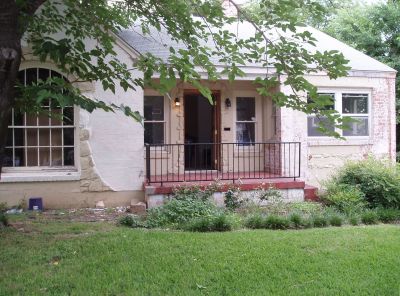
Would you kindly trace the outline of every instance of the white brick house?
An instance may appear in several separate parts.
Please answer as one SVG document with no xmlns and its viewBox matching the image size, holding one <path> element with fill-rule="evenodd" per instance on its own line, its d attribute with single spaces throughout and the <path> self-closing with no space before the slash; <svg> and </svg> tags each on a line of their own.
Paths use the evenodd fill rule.
<svg viewBox="0 0 400 296">
<path fill-rule="evenodd" d="M 267 70 L 256 65 L 241 67 L 247 75 L 230 84 L 226 79 L 215 82 L 204 81 L 214 93 L 216 105 L 212 106 L 189 85 L 179 82 L 168 98 L 148 89 L 125 92 L 117 87 L 115 95 L 104 91 L 99 83 L 77 85 L 87 96 L 107 98 L 110 102 L 127 104 L 134 110 L 144 111 L 145 128 L 122 115 L 96 111 L 91 114 L 76 107 L 63 110 L 71 119 L 58 122 L 52 119 L 13 114 L 6 151 L 7 157 L 0 184 L 0 201 L 11 205 L 32 197 L 42 197 L 46 208 L 94 206 L 96 201 L 103 200 L 107 206 L 129 204 L 131 200 L 142 201 L 152 195 L 167 194 L 172 187 L 185 181 L 205 184 L 216 178 L 228 183 L 240 178 L 245 189 L 250 190 L 262 183 L 271 182 L 288 193 L 288 198 L 304 199 L 304 183 L 316 186 L 347 160 L 365 158 L 368 154 L 395 160 L 395 70 L 314 29 L 310 29 L 317 41 L 318 50 L 338 49 L 350 60 L 349 76 L 332 81 L 323 73 L 307 76 L 308 80 L 318 87 L 320 92 L 333 96 L 337 110 L 345 116 L 357 117 L 361 123 L 354 123 L 349 131 L 344 132 L 346 141 L 325 137 L 316 131 L 315 117 L 285 108 L 276 108 L 270 98 L 259 96 L 252 82 L 258 75 L 265 75 Z M 163 47 L 130 31 L 125 31 L 118 37 L 116 48 L 119 58 L 128 63 L 137 56 L 148 51 L 161 57 L 167 53 Z M 42 63 L 27 53 L 21 65 L 21 79 L 26 82 L 48 75 L 57 75 L 58 71 L 51 63 Z M 281 90 L 289 94 L 291 90 L 282 84 Z"/>
</svg>

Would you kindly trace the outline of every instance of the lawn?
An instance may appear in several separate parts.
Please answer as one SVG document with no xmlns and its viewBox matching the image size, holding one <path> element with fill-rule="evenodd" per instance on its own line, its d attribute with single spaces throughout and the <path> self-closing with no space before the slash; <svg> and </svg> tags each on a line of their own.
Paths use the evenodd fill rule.
<svg viewBox="0 0 400 296">
<path fill-rule="evenodd" d="M 196 233 L 148 230 L 137 230 L 115 226 L 111 223 L 103 222 L 86 223 L 58 221 L 31 221 L 25 220 L 8 230 L 0 230 L 0 295 L 204 295 L 400 295 L 400 225 L 387 225 L 280 231 L 259 230 L 255 231 L 238 231 L 223 233 Z"/>
</svg>

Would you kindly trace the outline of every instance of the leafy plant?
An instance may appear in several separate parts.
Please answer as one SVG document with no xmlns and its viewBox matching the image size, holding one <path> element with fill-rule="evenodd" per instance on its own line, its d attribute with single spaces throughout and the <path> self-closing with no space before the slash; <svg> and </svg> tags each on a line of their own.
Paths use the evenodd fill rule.
<svg viewBox="0 0 400 296">
<path fill-rule="evenodd" d="M 400 208 L 400 176 L 396 166 L 390 164 L 370 157 L 369 159 L 357 162 L 349 162 L 343 167 L 333 179 L 333 184 L 340 186 L 346 185 L 356 187 L 365 195 L 365 198 L 371 207 L 383 206 L 384 207 Z M 354 200 L 357 200 L 357 192 L 353 191 L 351 194 L 347 191 L 345 196 L 349 201 L 349 196 L 352 196 Z"/>
<path fill-rule="evenodd" d="M 5 202 L 1 202 L 0 205 L 0 213 L 5 213 L 7 211 L 8 207 L 7 203 Z"/>
<path fill-rule="evenodd" d="M 122 217 L 118 220 L 118 224 L 124 226 L 132 227 L 134 228 L 141 227 L 145 227 L 146 225 L 141 219 L 141 218 L 135 215 L 130 214 Z"/>
<path fill-rule="evenodd" d="M 233 230 L 237 225 L 237 223 L 233 215 L 222 212 L 214 215 L 213 216 L 196 218 L 188 222 L 183 228 L 190 231 L 206 232 L 211 231 L 218 231 L 220 232 Z"/>
<path fill-rule="evenodd" d="M 228 190 L 226 191 L 224 195 L 224 199 L 225 207 L 230 210 L 233 211 L 241 207 L 244 203 L 244 201 L 241 195 L 240 187 L 236 186 L 229 186 Z"/>
<path fill-rule="evenodd" d="M 287 217 L 275 215 L 269 215 L 265 220 L 264 224 L 265 228 L 270 229 L 288 229 L 290 226 L 290 221 Z"/>
<path fill-rule="evenodd" d="M 327 217 L 326 217 L 322 215 L 316 215 L 312 217 L 312 223 L 314 227 L 319 227 L 317 228 L 324 227 L 328 226 L 328 221 Z"/>
<path fill-rule="evenodd" d="M 359 225 L 360 221 L 360 217 L 358 215 L 354 215 L 354 214 L 348 217 L 349 224 L 354 226 Z"/>
<path fill-rule="evenodd" d="M 8 220 L 8 219 L 5 213 L 1 212 L 0 213 L 0 229 L 3 225 L 4 227 L 9 225 Z"/>
<path fill-rule="evenodd" d="M 338 184 L 334 183 L 328 185 L 326 193 L 321 197 L 324 202 L 328 205 L 333 207 L 338 210 L 347 214 L 354 212 L 359 212 L 366 207 L 365 194 L 357 187 L 352 185 L 344 184 Z"/>
<path fill-rule="evenodd" d="M 301 215 L 297 213 L 294 213 L 290 215 L 289 218 L 290 221 L 295 228 L 302 228 L 300 227 L 304 226 L 304 220 L 302 216 Z"/>
<path fill-rule="evenodd" d="M 396 209 L 387 208 L 378 208 L 377 211 L 378 218 L 381 222 L 386 223 L 392 223 L 397 221 L 400 220 L 400 210 Z"/>
<path fill-rule="evenodd" d="M 365 210 L 361 215 L 361 219 L 362 223 L 366 224 L 367 225 L 373 224 L 377 224 L 379 220 L 379 217 L 376 211 L 372 210 Z"/>
<path fill-rule="evenodd" d="M 342 216 L 339 214 L 334 214 L 330 216 L 329 217 L 329 224 L 333 226 L 339 227 L 343 225 L 344 220 L 343 216 Z"/>
<path fill-rule="evenodd" d="M 260 214 L 254 214 L 252 215 L 251 215 L 246 219 L 244 224 L 246 228 L 255 229 L 259 229 L 264 228 L 264 219 L 262 215 Z"/>
</svg>

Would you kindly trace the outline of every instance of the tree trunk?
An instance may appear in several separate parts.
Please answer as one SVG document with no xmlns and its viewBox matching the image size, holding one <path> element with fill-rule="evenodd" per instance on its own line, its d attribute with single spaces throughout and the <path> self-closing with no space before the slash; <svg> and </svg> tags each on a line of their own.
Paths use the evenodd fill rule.
<svg viewBox="0 0 400 296">
<path fill-rule="evenodd" d="M 0 178 L 5 154 L 5 147 L 7 139 L 8 126 L 12 108 L 15 102 L 15 86 L 21 60 L 21 33 L 18 25 L 19 11 L 15 0 L 1 0 L 0 3 Z"/>
</svg>

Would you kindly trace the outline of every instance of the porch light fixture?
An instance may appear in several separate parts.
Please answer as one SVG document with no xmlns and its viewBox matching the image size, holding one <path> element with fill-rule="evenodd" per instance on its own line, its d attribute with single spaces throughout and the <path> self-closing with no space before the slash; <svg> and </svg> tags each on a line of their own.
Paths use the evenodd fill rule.
<svg viewBox="0 0 400 296">
<path fill-rule="evenodd" d="M 230 98 L 226 98 L 225 100 L 225 104 L 226 108 L 230 108 L 231 107 L 231 103 Z"/>
<path fill-rule="evenodd" d="M 177 96 L 174 101 L 175 102 L 175 106 L 178 107 L 181 105 L 180 100 Z"/>
</svg>

